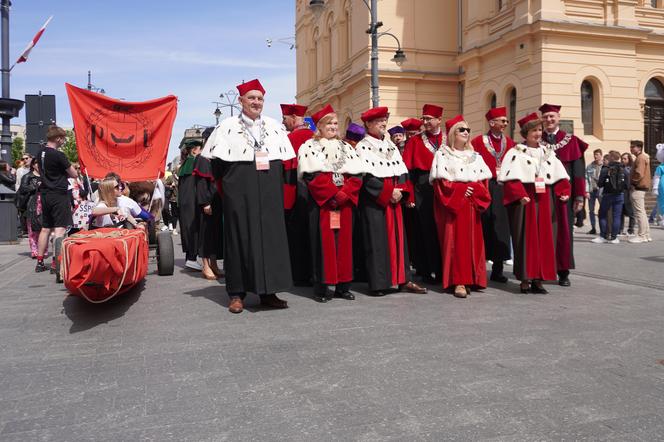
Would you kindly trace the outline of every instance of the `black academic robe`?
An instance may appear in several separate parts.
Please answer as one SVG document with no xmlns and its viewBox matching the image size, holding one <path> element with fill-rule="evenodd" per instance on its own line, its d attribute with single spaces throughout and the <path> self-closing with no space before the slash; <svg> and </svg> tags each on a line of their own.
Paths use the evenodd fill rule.
<svg viewBox="0 0 664 442">
<path fill-rule="evenodd" d="M 292 281 L 283 205 L 284 198 L 283 189 L 283 165 L 281 160 L 271 160 L 269 170 L 257 171 L 255 161 L 239 161 L 229 162 L 213 159 L 219 166 L 214 169 L 219 171 L 223 189 L 224 245 L 226 284 L 227 292 L 232 295 L 250 292 L 260 295 L 269 294 L 288 290 L 292 285 Z"/>
<path fill-rule="evenodd" d="M 198 256 L 215 260 L 223 258 L 223 231 L 222 200 L 217 188 L 213 174 L 210 160 L 198 155 L 194 166 L 194 170 L 192 174 L 195 178 L 196 184 L 196 205 L 199 212 L 198 251 Z M 208 205 L 211 206 L 212 211 L 211 215 L 204 214 L 203 208 Z"/>
<path fill-rule="evenodd" d="M 406 199 L 408 194 L 407 176 L 380 178 L 367 173 L 364 178 L 364 184 L 360 193 L 359 208 L 363 247 L 365 255 L 366 270 L 370 291 L 383 291 L 404 284 L 410 280 L 409 260 L 403 218 L 402 207 L 400 203 L 393 204 L 389 201 L 394 189 L 401 189 Z"/>
<path fill-rule="evenodd" d="M 189 174 L 179 177 L 178 186 L 178 204 L 180 211 L 180 229 L 182 249 L 185 254 L 197 255 L 198 251 L 198 232 L 200 223 L 199 218 L 199 211 L 196 205 L 196 180 L 193 175 Z"/>
</svg>

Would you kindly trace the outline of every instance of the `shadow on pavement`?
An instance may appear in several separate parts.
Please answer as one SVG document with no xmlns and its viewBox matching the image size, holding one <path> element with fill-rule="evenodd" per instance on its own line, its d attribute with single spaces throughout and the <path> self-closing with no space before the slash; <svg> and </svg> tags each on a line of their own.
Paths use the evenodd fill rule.
<svg viewBox="0 0 664 442">
<path fill-rule="evenodd" d="M 654 262 L 658 262 L 660 263 L 664 262 L 664 256 L 652 256 L 648 257 L 641 257 L 641 259 Z"/>
<path fill-rule="evenodd" d="M 227 309 L 230 303 L 230 300 L 225 288 L 216 285 L 212 285 L 201 289 L 185 291 L 184 294 L 195 298 L 200 297 L 207 299 Z M 249 292 L 245 297 L 244 302 L 244 310 L 254 313 L 257 312 L 262 312 L 279 311 L 279 309 L 265 308 L 260 305 L 260 300 L 258 296 Z M 290 291 L 287 293 L 291 294 L 294 292 Z"/>
<path fill-rule="evenodd" d="M 144 280 L 127 292 L 117 296 L 106 302 L 97 304 L 91 303 L 81 297 L 72 295 L 67 296 L 63 301 L 63 310 L 65 314 L 72 322 L 69 332 L 71 334 L 91 329 L 101 324 L 108 323 L 123 316 L 129 309 L 139 298 L 144 287 L 145 282 Z"/>
</svg>

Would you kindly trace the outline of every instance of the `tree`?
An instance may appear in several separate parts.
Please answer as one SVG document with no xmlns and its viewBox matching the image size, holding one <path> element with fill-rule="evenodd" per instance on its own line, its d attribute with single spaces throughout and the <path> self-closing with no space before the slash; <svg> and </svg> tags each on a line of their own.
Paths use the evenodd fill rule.
<svg viewBox="0 0 664 442">
<path fill-rule="evenodd" d="M 68 160 L 72 163 L 78 162 L 78 153 L 76 143 L 75 135 L 73 130 L 66 130 L 66 140 L 64 144 L 61 149 L 66 156 Z"/>
<path fill-rule="evenodd" d="M 24 139 L 21 137 L 15 137 L 12 143 L 12 166 L 19 160 L 21 159 L 24 152 Z"/>
</svg>

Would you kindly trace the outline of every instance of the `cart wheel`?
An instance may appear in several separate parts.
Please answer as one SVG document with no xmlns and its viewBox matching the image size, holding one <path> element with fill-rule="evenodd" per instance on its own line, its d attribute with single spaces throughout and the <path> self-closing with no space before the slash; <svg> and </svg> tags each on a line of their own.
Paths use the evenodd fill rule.
<svg viewBox="0 0 664 442">
<path fill-rule="evenodd" d="M 61 256 L 63 237 L 59 237 L 54 239 L 54 250 L 53 257 L 55 264 L 55 271 L 56 283 L 62 283 L 63 281 L 61 277 Z"/>
<path fill-rule="evenodd" d="M 156 253 L 158 268 L 158 275 L 162 276 L 171 275 L 174 273 L 174 249 L 173 240 L 170 232 L 165 231 L 157 233 L 157 246 Z"/>
</svg>

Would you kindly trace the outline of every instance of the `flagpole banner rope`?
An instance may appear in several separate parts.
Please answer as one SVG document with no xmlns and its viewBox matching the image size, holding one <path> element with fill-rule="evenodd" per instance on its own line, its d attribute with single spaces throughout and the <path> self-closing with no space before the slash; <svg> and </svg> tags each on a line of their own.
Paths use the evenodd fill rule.
<svg viewBox="0 0 664 442">
<path fill-rule="evenodd" d="M 116 99 L 65 83 L 73 118 L 79 161 L 92 178 L 103 178 L 109 171 L 117 172 L 125 181 L 137 181 L 152 180 L 158 174 L 163 177 L 173 126 L 177 112 L 177 97 L 170 95 L 165 97 L 142 102 L 129 102 Z"/>
</svg>

